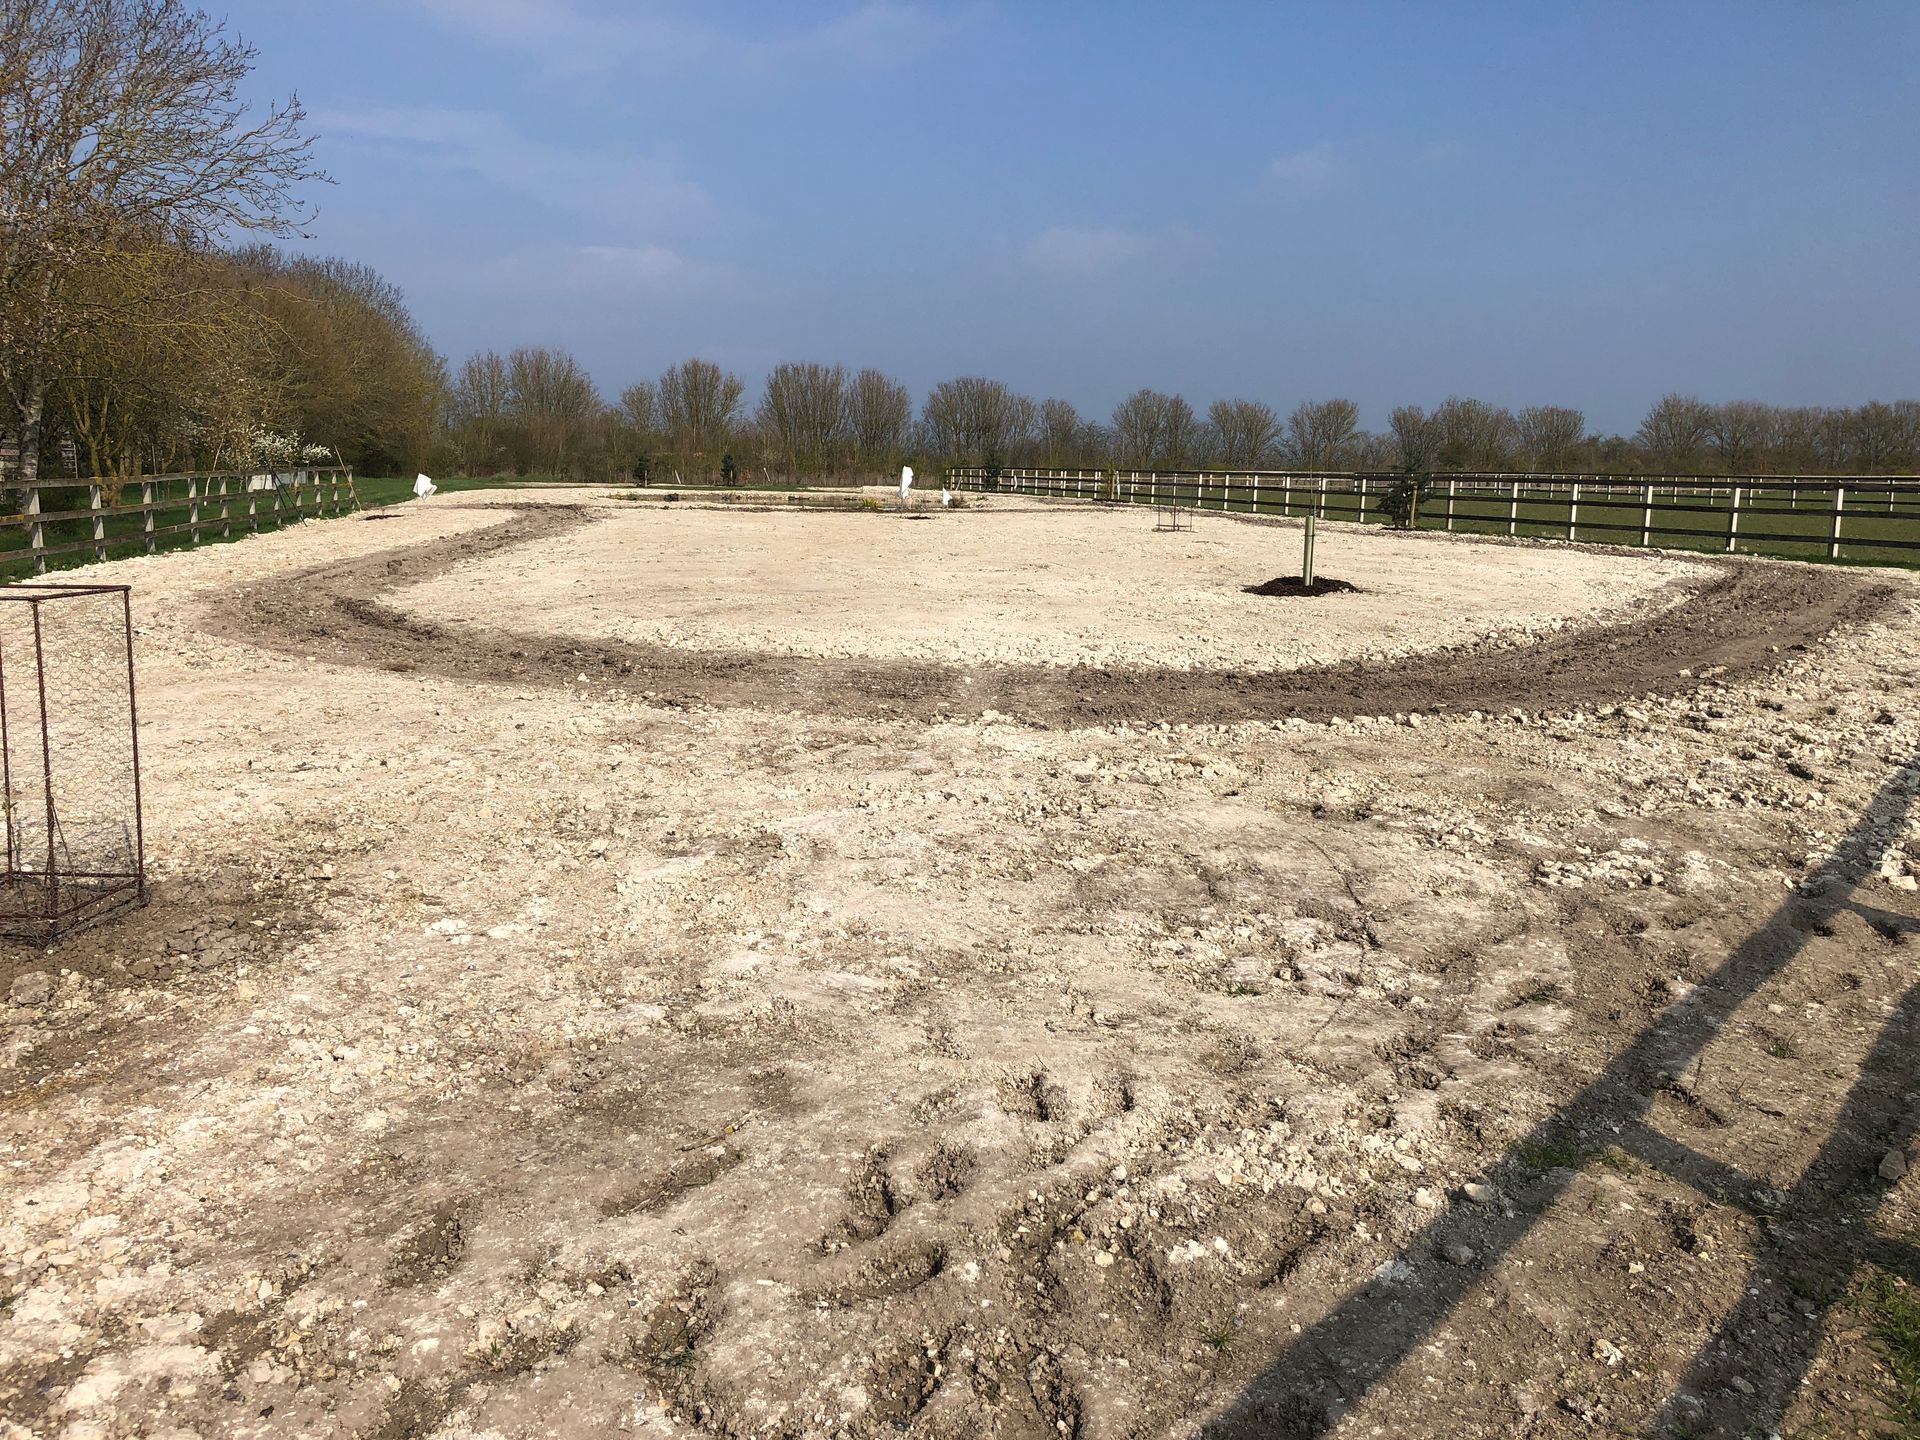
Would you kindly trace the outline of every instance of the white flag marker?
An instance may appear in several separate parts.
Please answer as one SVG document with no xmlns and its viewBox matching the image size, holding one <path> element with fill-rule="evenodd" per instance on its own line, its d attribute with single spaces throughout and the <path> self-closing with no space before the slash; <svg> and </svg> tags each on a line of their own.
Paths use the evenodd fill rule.
<svg viewBox="0 0 1920 1440">
<path fill-rule="evenodd" d="M 417 474 L 413 489 L 415 497 L 424 498 L 436 493 L 437 487 L 426 474 Z"/>
<path fill-rule="evenodd" d="M 912 467 L 903 465 L 899 485 L 899 497 L 902 504 L 906 503 L 914 479 Z"/>
</svg>

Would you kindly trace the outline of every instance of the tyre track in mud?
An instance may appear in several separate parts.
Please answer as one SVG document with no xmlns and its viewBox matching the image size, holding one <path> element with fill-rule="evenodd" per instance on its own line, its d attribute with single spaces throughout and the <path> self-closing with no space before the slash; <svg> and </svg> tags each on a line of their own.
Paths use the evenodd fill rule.
<svg viewBox="0 0 1920 1440">
<path fill-rule="evenodd" d="M 1395 713 L 1572 709 L 1648 693 L 1683 694 L 1703 684 L 1702 671 L 1730 681 L 1766 671 L 1788 650 L 1812 644 L 1838 627 L 1871 619 L 1898 594 L 1892 584 L 1824 567 L 1726 562 L 1686 600 L 1652 615 L 1577 629 L 1513 648 L 1460 647 L 1384 662 L 1350 661 L 1263 673 L 1142 667 L 950 666 L 922 662 L 808 657 L 746 651 L 715 654 L 652 644 L 566 637 L 428 622 L 386 603 L 384 596 L 464 563 L 565 534 L 601 518 L 586 507 L 500 508 L 514 518 L 476 532 L 328 563 L 240 587 L 212 604 L 206 625 L 214 634 L 240 642 L 339 664 L 500 684 L 572 687 L 581 677 L 672 706 L 710 705 L 923 721 L 976 716 L 988 710 L 1048 728 L 1127 722 L 1212 723 L 1293 718 L 1316 720 Z"/>
</svg>

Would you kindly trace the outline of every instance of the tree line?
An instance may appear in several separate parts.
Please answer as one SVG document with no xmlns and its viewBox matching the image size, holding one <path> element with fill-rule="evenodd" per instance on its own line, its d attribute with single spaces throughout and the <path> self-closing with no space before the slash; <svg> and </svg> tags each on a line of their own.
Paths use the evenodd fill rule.
<svg viewBox="0 0 1920 1440">
<path fill-rule="evenodd" d="M 987 376 L 949 378 L 920 398 L 883 371 L 810 361 L 776 365 L 752 398 L 742 377 L 703 357 L 684 360 L 608 399 L 567 351 L 537 346 L 471 355 L 450 373 L 392 284 L 363 264 L 287 253 L 270 242 L 303 234 L 313 214 L 300 197 L 322 182 L 298 101 L 258 109 L 240 97 L 256 53 L 185 0 L 0 0 L 0 484 L 29 485 L 44 471 L 109 479 L 188 469 L 258 468 L 335 457 L 369 474 L 414 470 L 674 481 L 878 476 L 902 464 L 1072 467 L 1612 471 L 1909 474 L 1920 468 L 1920 401 L 1823 408 L 1662 397 L 1631 436 L 1594 434 L 1581 410 L 1548 404 L 1513 411 L 1468 397 L 1392 410 L 1383 429 L 1362 429 L 1359 406 L 1344 397 L 1301 402 L 1283 414 L 1262 399 L 1218 399 L 1201 412 L 1183 396 L 1141 388 L 1101 418 L 1058 398 L 1035 400 Z"/>
<path fill-rule="evenodd" d="M 1450 397 L 1432 408 L 1397 406 L 1379 432 L 1362 429 L 1358 404 L 1343 398 L 1301 402 L 1284 415 L 1262 400 L 1215 400 L 1203 414 L 1181 395 L 1142 389 L 1127 397 L 1104 420 L 1085 417 L 1064 399 L 1033 400 L 988 377 L 957 377 L 934 386 L 916 410 L 907 387 L 877 370 L 809 362 L 777 365 L 753 401 L 742 377 L 697 357 L 626 388 L 612 405 L 602 402 L 584 368 L 562 350 L 528 348 L 469 357 L 452 381 L 448 411 L 448 459 L 468 473 L 554 474 L 673 481 L 878 475 L 905 461 L 1002 467 L 1177 469 L 1225 468 L 1395 472 L 1473 471 L 1752 474 L 1907 474 L 1920 470 L 1920 401 L 1872 402 L 1856 407 L 1786 407 L 1746 401 L 1712 404 L 1678 393 L 1661 398 L 1632 435 L 1595 434 L 1575 407 L 1533 406 L 1514 411 L 1472 398 Z"/>
</svg>

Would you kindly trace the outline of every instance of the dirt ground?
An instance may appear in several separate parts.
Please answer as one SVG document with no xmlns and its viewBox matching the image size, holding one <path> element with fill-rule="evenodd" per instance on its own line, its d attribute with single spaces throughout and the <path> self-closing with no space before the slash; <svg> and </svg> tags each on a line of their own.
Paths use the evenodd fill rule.
<svg viewBox="0 0 1920 1440">
<path fill-rule="evenodd" d="M 1295 600 L 1241 592 L 1296 567 L 1297 531 L 1204 516 L 1192 533 L 1153 535 L 1151 514 L 992 502 L 929 518 L 644 506 L 590 492 L 457 497 L 87 572 L 135 585 L 153 904 L 47 952 L 3 953 L 0 1436 L 1134 1437 L 1881 1434 L 1917 1415 L 1875 1319 L 1920 1276 L 1915 958 L 1920 958 L 1920 586 L 1900 575 L 1324 529 L 1320 565 L 1362 592 Z"/>
</svg>

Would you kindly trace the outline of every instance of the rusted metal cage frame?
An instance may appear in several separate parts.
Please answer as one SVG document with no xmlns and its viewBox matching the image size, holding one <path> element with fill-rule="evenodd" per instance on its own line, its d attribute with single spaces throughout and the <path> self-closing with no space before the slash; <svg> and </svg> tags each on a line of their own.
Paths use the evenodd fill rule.
<svg viewBox="0 0 1920 1440">
<path fill-rule="evenodd" d="M 0 939 L 31 940 L 44 943 L 100 922 L 121 910 L 145 905 L 147 897 L 130 585 L 36 582 L 0 586 L 0 604 L 24 604 L 31 607 L 37 713 L 40 731 L 41 783 L 47 832 L 46 870 L 42 872 L 27 868 L 11 813 L 6 820 L 6 869 L 0 880 L 11 895 L 22 883 L 45 890 L 46 904 L 40 908 L 0 909 Z M 132 853 L 130 870 L 97 871 L 62 868 L 57 863 L 59 837 L 46 674 L 47 653 L 40 612 L 44 605 L 81 597 L 119 595 L 125 650 L 127 718 L 132 796 Z M 0 652 L 0 788 L 10 809 L 13 802 L 13 737 L 8 733 L 7 656 Z M 97 882 L 77 890 L 68 882 Z"/>
</svg>

